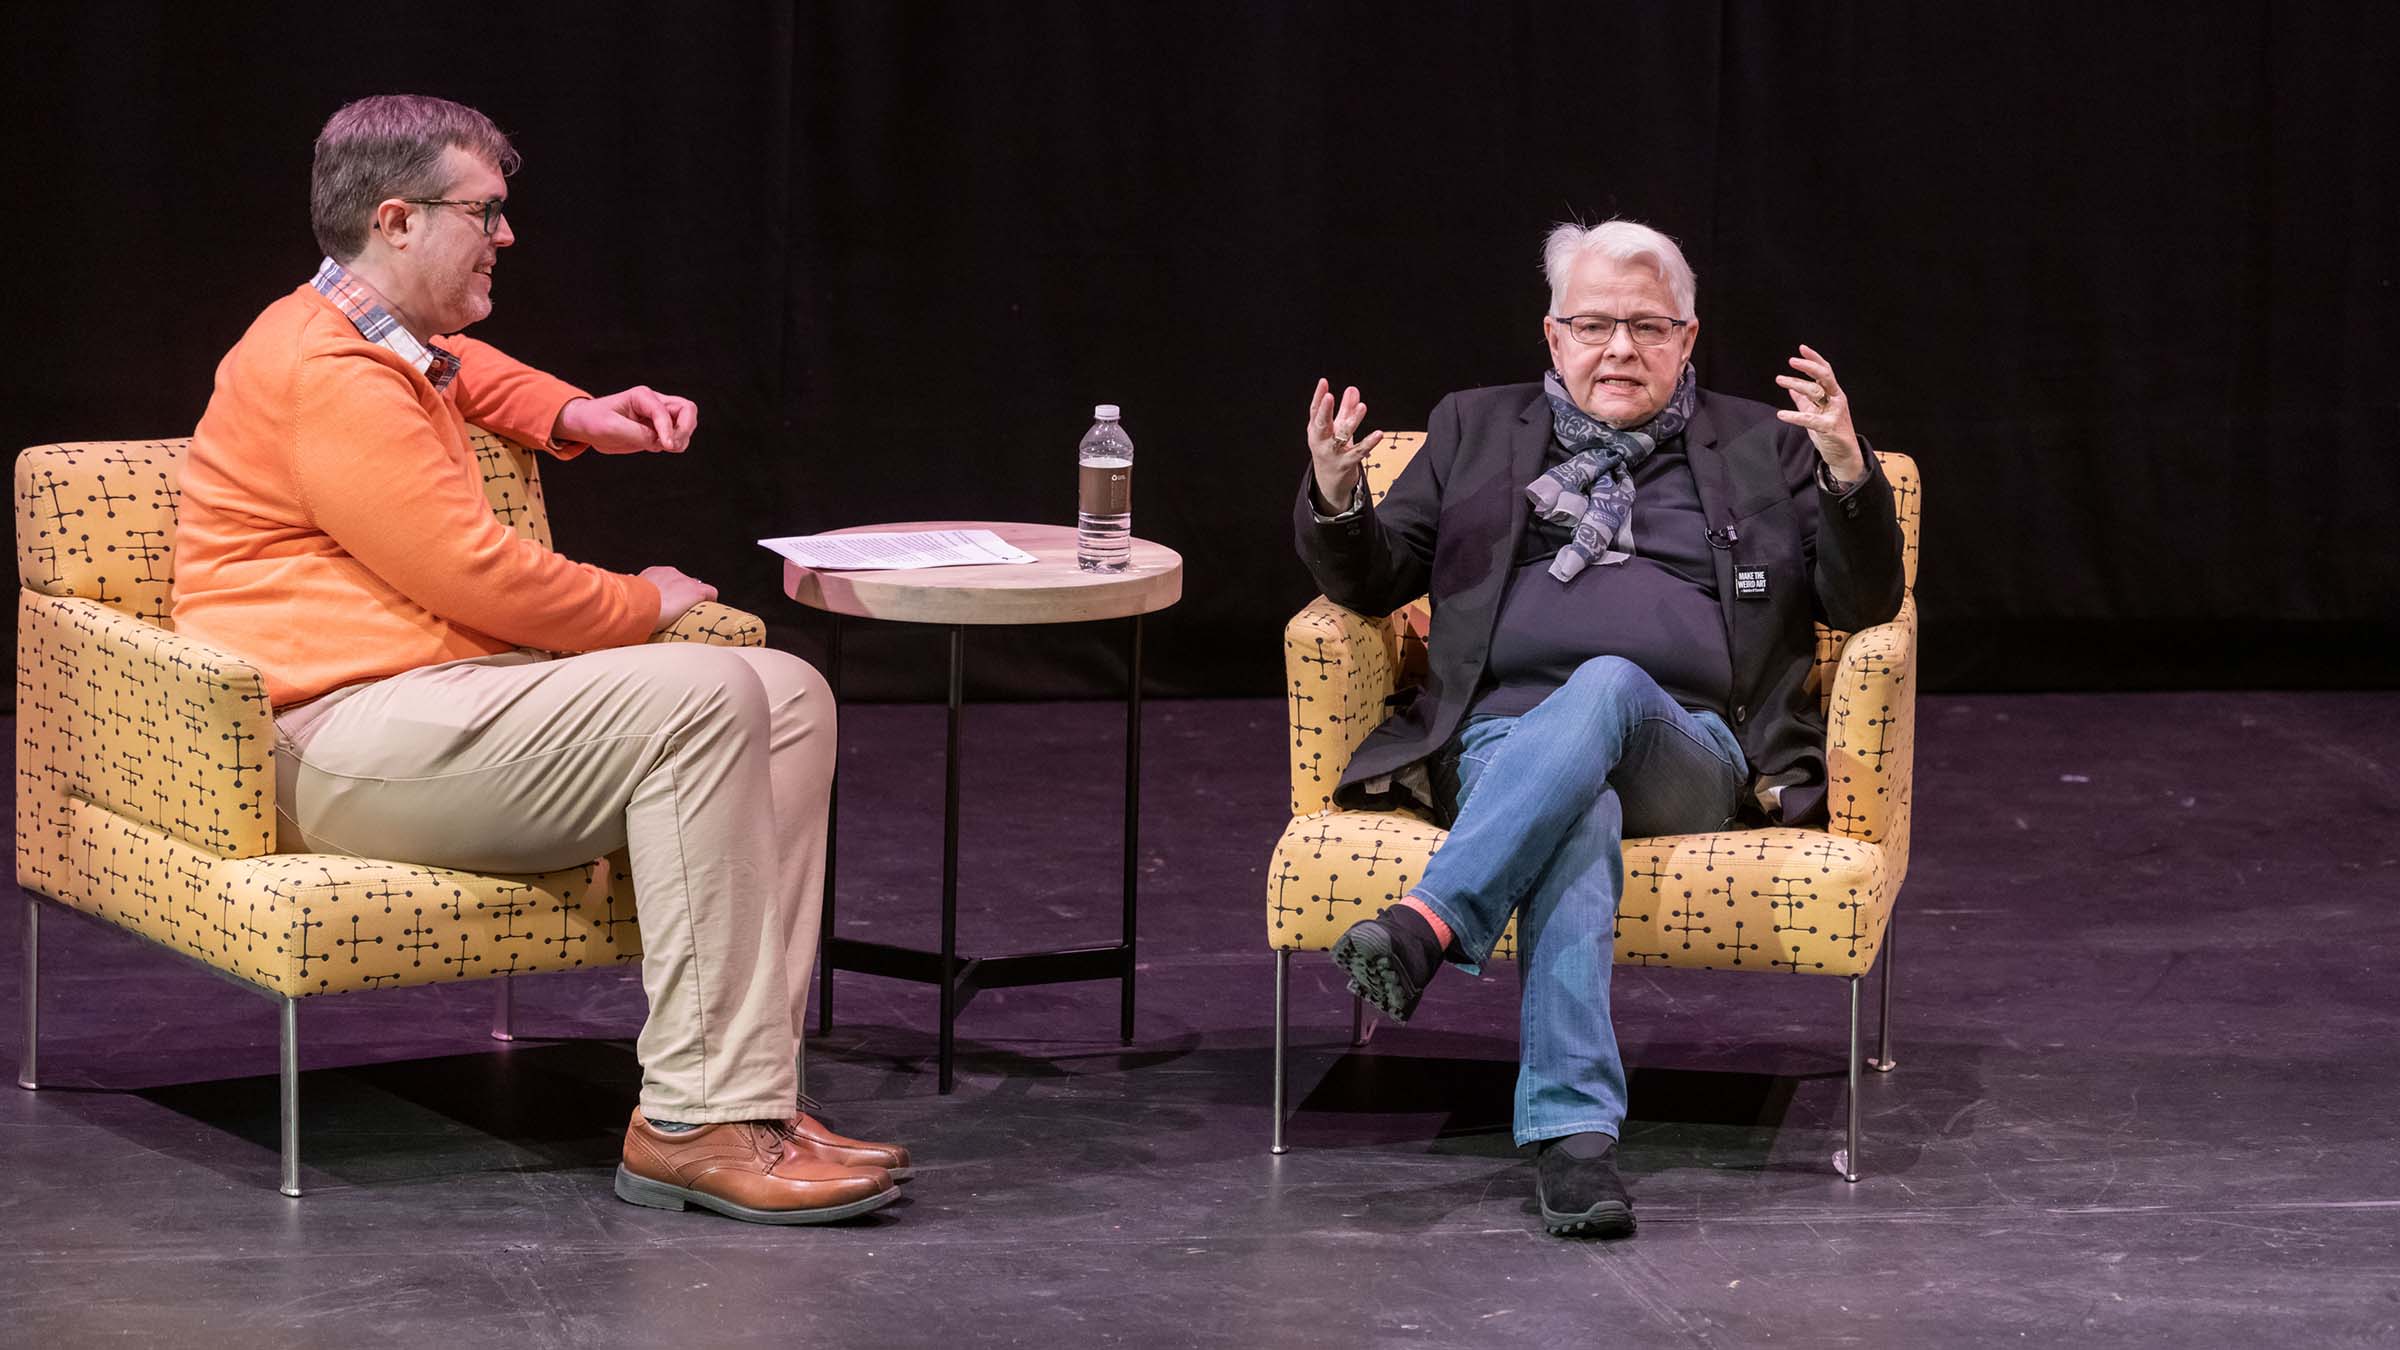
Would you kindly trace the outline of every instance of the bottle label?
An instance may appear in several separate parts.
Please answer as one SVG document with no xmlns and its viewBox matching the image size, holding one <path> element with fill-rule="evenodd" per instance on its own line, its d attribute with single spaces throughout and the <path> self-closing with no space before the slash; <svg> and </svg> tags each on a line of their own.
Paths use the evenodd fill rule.
<svg viewBox="0 0 2400 1350">
<path fill-rule="evenodd" d="M 1118 516 L 1130 513 L 1130 491 L 1131 461 L 1127 459 L 1100 459 L 1081 462 L 1079 466 L 1079 513 L 1090 516 Z"/>
</svg>

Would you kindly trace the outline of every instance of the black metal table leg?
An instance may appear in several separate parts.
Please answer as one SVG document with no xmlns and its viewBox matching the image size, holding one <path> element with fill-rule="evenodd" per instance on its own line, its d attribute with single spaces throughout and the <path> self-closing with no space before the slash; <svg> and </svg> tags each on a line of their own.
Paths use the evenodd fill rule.
<svg viewBox="0 0 2400 1350">
<path fill-rule="evenodd" d="M 1121 1044 L 1130 1046 L 1134 1040 L 1138 874 L 1140 863 L 1138 847 L 1140 768 L 1143 615 L 1132 617 L 1129 641 L 1126 748 L 1126 782 L 1124 794 L 1123 891 L 1123 972 L 1121 980 Z"/>
<path fill-rule="evenodd" d="M 823 1036 L 832 1028 L 833 1010 L 832 990 L 835 965 L 830 949 L 835 931 L 835 919 L 840 745 L 836 743 L 834 773 L 829 781 L 818 959 L 818 1036 Z M 837 710 L 840 706 L 843 621 L 840 613 L 828 611 L 831 622 L 827 643 L 827 668 L 824 674 Z"/>
<path fill-rule="evenodd" d="M 938 1092 L 945 1095 L 952 1091 L 954 1079 L 954 1023 L 958 1008 L 956 907 L 957 900 L 960 788 L 960 756 L 965 626 L 953 625 L 951 632 L 948 695 L 948 729 L 945 784 L 941 939 L 941 981 Z"/>
<path fill-rule="evenodd" d="M 826 880 L 820 950 L 819 1033 L 832 1027 L 831 972 L 839 969 L 940 986 L 937 1068 L 938 1093 L 951 1094 L 956 1080 L 956 1021 L 971 1000 L 990 989 L 1116 979 L 1120 984 L 1120 1041 L 1132 1045 L 1135 1021 L 1138 894 L 1141 863 L 1139 836 L 1144 619 L 1136 614 L 1129 629 L 1121 937 L 1115 943 L 975 957 L 960 955 L 958 931 L 966 624 L 951 624 L 944 785 L 940 945 L 934 951 L 836 935 L 833 829 L 839 798 L 829 799 Z M 839 696 L 843 622 L 836 614 L 828 637 L 827 680 Z"/>
</svg>

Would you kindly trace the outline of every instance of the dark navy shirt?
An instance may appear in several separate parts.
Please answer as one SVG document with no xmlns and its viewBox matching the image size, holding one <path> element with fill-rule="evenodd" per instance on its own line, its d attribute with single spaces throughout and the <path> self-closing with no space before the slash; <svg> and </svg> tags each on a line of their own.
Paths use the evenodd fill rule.
<svg viewBox="0 0 2400 1350">
<path fill-rule="evenodd" d="M 1467 716 L 1523 715 L 1556 689 L 1585 661 L 1601 655 L 1619 655 L 1645 670 L 1679 705 L 1728 714 L 1732 679 L 1731 656 L 1697 487 L 1680 436 L 1655 452 L 1634 470 L 1633 552 L 1621 565 L 1592 565 L 1564 584 L 1547 571 L 1573 530 L 1535 518 L 1530 511 L 1499 611 L 1484 677 Z M 1568 457 L 1554 443 L 1543 465 L 1545 471 Z"/>
</svg>

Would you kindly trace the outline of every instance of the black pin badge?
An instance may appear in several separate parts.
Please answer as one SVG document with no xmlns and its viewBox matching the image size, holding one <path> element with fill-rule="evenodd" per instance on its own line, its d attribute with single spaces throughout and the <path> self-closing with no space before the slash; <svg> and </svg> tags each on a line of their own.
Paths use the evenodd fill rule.
<svg viewBox="0 0 2400 1350">
<path fill-rule="evenodd" d="M 1736 565 L 1735 590 L 1737 598 L 1744 600 L 1766 600 L 1769 596 L 1769 569 L 1767 565 Z"/>
</svg>

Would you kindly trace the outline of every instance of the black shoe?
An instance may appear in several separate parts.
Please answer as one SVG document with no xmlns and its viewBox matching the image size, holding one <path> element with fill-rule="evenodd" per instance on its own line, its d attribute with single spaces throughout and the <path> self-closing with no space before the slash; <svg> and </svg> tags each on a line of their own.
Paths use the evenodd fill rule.
<svg viewBox="0 0 2400 1350">
<path fill-rule="evenodd" d="M 1615 1166 L 1613 1144 L 1594 1157 L 1577 1158 L 1555 1140 L 1545 1142 L 1537 1164 L 1537 1198 L 1546 1229 L 1551 1235 L 1581 1237 L 1624 1237 L 1634 1233 L 1635 1222 L 1627 1192 Z"/>
<path fill-rule="evenodd" d="M 1405 1023 L 1413 1012 L 1432 976 L 1440 970 L 1442 951 L 1432 929 L 1416 911 L 1403 905 L 1385 908 L 1378 917 L 1353 924 L 1332 948 L 1332 958 L 1349 978 L 1350 991 L 1383 1011 L 1395 1021 Z"/>
</svg>

